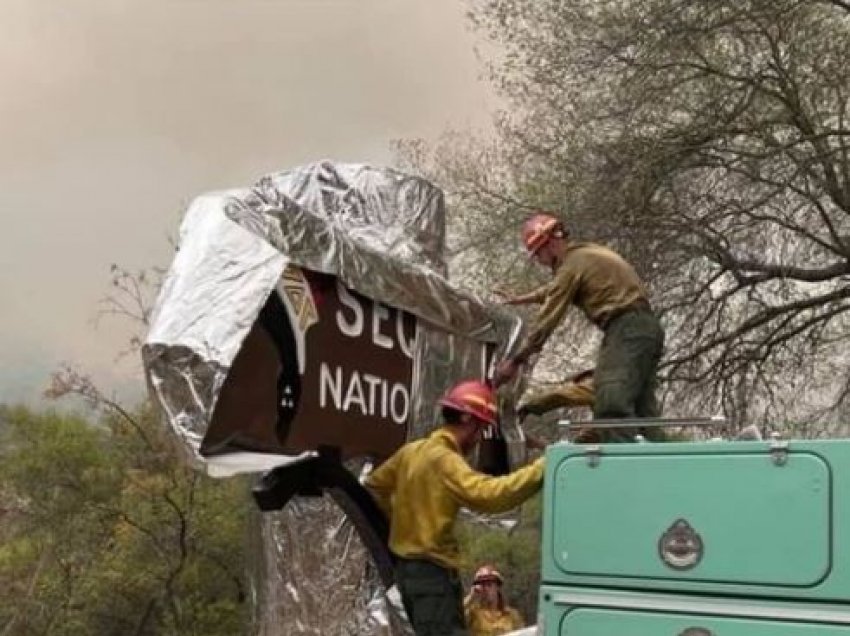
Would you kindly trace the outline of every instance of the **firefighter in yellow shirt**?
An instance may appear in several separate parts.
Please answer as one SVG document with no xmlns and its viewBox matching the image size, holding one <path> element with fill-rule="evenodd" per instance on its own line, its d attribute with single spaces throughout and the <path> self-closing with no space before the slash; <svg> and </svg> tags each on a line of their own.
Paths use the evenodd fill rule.
<svg viewBox="0 0 850 636">
<path fill-rule="evenodd" d="M 503 593 L 503 577 L 494 567 L 486 565 L 478 568 L 473 581 L 473 589 L 464 601 L 464 609 L 470 636 L 499 636 L 520 628 L 526 624 L 518 610 L 507 605 Z"/>
<path fill-rule="evenodd" d="M 470 380 L 460 383 L 448 391 L 441 400 L 443 425 L 426 438 L 407 443 L 369 476 L 366 484 L 390 519 L 389 548 L 396 557 L 395 576 L 405 609 L 417 636 L 459 636 L 467 634 L 462 603 L 462 590 L 458 574 L 459 548 L 454 532 L 456 517 L 461 507 L 485 513 L 505 512 L 517 506 L 538 491 L 542 483 L 544 467 L 543 458 L 510 474 L 499 477 L 488 476 L 471 468 L 464 457 L 478 445 L 486 428 L 497 425 L 497 410 L 494 390 L 482 382 Z"/>
</svg>

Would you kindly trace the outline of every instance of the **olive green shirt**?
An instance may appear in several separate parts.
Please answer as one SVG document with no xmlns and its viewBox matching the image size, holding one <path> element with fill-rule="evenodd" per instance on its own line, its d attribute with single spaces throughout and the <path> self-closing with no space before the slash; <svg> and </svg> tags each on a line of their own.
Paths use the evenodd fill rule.
<svg viewBox="0 0 850 636">
<path fill-rule="evenodd" d="M 540 350 L 556 327 L 560 324 L 569 306 L 573 304 L 580 308 L 591 322 L 601 325 L 606 315 L 647 299 L 646 291 L 633 267 L 614 251 L 602 245 L 591 243 L 573 243 L 568 246 L 563 261 L 554 276 L 553 280 L 534 295 L 541 300 L 542 305 L 531 325 L 529 333 L 514 359 L 522 361 Z"/>
</svg>

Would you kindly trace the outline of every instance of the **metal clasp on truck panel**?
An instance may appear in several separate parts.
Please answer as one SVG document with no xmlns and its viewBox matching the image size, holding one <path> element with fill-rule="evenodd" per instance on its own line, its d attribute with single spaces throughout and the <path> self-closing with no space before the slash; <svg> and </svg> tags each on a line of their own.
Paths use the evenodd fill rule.
<svg viewBox="0 0 850 636">
<path fill-rule="evenodd" d="M 774 439 L 770 443 L 770 453 L 772 462 L 777 466 L 782 466 L 786 464 L 788 460 L 789 448 L 789 441 Z"/>
<path fill-rule="evenodd" d="M 590 468 L 595 468 L 600 465 L 601 457 L 601 445 L 591 445 L 586 448 L 585 453 L 588 460 L 588 464 Z"/>
<path fill-rule="evenodd" d="M 662 534 L 658 541 L 658 553 L 665 565 L 675 570 L 684 571 L 695 567 L 702 559 L 704 552 L 704 544 L 702 538 L 686 519 L 679 518 Z"/>
</svg>

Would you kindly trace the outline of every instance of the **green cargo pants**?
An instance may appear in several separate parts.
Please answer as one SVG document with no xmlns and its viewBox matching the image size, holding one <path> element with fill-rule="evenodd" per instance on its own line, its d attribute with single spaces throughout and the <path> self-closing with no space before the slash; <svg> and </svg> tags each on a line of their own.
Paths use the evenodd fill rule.
<svg viewBox="0 0 850 636">
<path fill-rule="evenodd" d="M 462 603 L 462 588 L 457 572 L 451 571 L 425 560 L 397 558 L 395 569 L 396 583 L 399 589 L 405 610 L 417 636 L 467 636 Z"/>
<path fill-rule="evenodd" d="M 599 351 L 594 380 L 595 389 L 594 419 L 660 417 L 660 410 L 655 394 L 657 381 L 656 372 L 664 347 L 664 332 L 658 319 L 650 308 L 639 308 L 624 313 L 614 318 L 606 325 L 604 337 Z M 613 429 L 606 432 L 601 441 L 632 441 L 636 433 L 640 432 L 648 439 L 659 439 L 664 437 L 658 429 L 649 428 L 645 430 L 627 429 Z"/>
</svg>

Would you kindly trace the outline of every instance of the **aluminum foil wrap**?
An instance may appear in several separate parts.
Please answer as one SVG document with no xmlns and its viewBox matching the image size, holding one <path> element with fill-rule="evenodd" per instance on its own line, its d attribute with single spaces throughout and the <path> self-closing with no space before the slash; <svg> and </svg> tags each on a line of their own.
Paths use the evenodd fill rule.
<svg viewBox="0 0 850 636">
<path fill-rule="evenodd" d="M 216 403 L 235 356 L 288 265 L 332 276 L 364 296 L 417 316 L 417 322 L 407 439 L 426 435 L 437 423 L 436 401 L 451 382 L 466 377 L 484 377 L 501 356 L 511 351 L 521 334 L 522 323 L 512 315 L 452 286 L 444 276 L 445 215 L 442 192 L 427 181 L 386 169 L 322 162 L 263 177 L 254 187 L 202 195 L 190 205 L 180 229 L 178 250 L 156 304 L 142 354 L 149 389 L 194 463 L 216 476 L 262 471 L 299 460 L 304 456 L 250 452 L 205 457 L 199 452 Z M 343 505 L 327 496 L 316 499 L 295 499 L 279 512 L 263 514 L 256 527 L 263 544 L 256 564 L 257 634 L 268 636 L 304 634 L 403 634 L 405 623 L 391 610 L 387 595 Z M 502 429 L 513 465 L 524 459 L 523 437 L 511 407 L 503 411 Z M 507 395 L 509 407 L 520 385 Z"/>
<path fill-rule="evenodd" d="M 493 343 L 497 358 L 515 345 L 522 326 L 517 317 L 453 287 L 443 276 L 444 210 L 442 192 L 427 181 L 390 170 L 323 162 L 264 177 L 252 188 L 202 195 L 191 204 L 180 230 L 178 250 L 152 314 L 150 329 L 141 353 L 150 390 L 192 457 L 216 474 L 261 471 L 292 458 L 273 459 L 256 453 L 242 458 L 202 458 L 198 452 L 220 390 L 236 354 L 262 306 L 288 264 L 335 276 L 363 295 L 408 312 L 420 318 L 414 361 L 410 437 L 419 437 L 435 423 L 435 402 L 453 378 L 482 376 L 481 343 Z M 516 442 L 521 437 L 511 410 L 505 411 L 502 426 L 516 460 L 521 457 Z"/>
<path fill-rule="evenodd" d="M 262 539 L 262 552 L 254 555 L 259 558 L 254 564 L 255 623 L 257 636 L 282 636 L 292 634 L 307 636 L 341 635 L 414 636 L 395 588 L 389 593 L 365 547 L 350 512 L 350 504 L 340 492 L 320 498 L 296 498 L 281 511 L 257 515 L 255 531 Z"/>
</svg>

